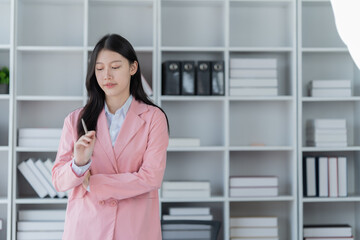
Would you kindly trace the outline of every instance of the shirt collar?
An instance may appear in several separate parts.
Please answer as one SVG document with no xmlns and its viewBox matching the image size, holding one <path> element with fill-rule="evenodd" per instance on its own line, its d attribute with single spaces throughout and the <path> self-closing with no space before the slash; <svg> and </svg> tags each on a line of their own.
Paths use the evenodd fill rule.
<svg viewBox="0 0 360 240">
<path fill-rule="evenodd" d="M 131 94 L 128 99 L 126 101 L 121 108 L 116 111 L 115 114 L 112 114 L 109 110 L 107 105 L 105 101 L 104 108 L 106 115 L 111 116 L 113 116 L 117 114 L 124 114 L 122 115 L 126 116 L 128 110 L 131 104 L 133 98 Z"/>
</svg>

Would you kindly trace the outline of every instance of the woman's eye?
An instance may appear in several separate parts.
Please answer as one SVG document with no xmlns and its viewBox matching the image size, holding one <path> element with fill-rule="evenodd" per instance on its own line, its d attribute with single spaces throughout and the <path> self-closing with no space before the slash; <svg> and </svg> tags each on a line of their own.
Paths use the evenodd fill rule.
<svg viewBox="0 0 360 240">
<path fill-rule="evenodd" d="M 101 68 L 96 68 L 97 72 L 98 71 L 104 70 Z"/>
<path fill-rule="evenodd" d="M 121 67 L 119 66 L 114 66 L 116 67 L 112 67 L 112 69 L 119 69 Z"/>
</svg>

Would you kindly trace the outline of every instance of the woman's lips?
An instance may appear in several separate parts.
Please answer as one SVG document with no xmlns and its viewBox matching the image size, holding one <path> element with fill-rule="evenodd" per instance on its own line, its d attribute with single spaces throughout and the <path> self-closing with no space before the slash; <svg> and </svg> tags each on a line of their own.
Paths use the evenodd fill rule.
<svg viewBox="0 0 360 240">
<path fill-rule="evenodd" d="M 110 84 L 108 84 L 103 85 L 107 88 L 112 88 L 117 84 L 108 83 Z"/>
</svg>

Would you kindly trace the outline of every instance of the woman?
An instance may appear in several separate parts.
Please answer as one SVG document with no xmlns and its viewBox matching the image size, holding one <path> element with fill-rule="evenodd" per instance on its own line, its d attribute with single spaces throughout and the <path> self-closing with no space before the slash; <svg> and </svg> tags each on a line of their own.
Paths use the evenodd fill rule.
<svg viewBox="0 0 360 240">
<path fill-rule="evenodd" d="M 158 191 L 160 187 L 164 173 L 166 160 L 166 151 L 168 144 L 168 124 L 166 115 L 161 109 L 149 101 L 142 87 L 140 67 L 134 50 L 130 43 L 121 36 L 113 34 L 105 36 L 96 44 L 89 63 L 86 81 L 86 86 L 88 93 L 88 101 L 85 107 L 74 111 L 66 117 L 55 163 L 52 171 L 53 183 L 57 191 L 63 192 L 72 189 L 68 202 L 63 239 L 70 240 L 108 240 L 119 239 L 132 240 L 139 239 L 156 240 L 161 238 Z M 80 119 L 83 119 L 89 131 L 87 133 Z"/>
</svg>

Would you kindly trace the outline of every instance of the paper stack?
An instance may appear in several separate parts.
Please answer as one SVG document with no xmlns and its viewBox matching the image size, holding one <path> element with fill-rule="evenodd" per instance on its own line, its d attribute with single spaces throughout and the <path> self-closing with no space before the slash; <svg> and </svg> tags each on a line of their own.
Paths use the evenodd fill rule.
<svg viewBox="0 0 360 240">
<path fill-rule="evenodd" d="M 65 210 L 20 210 L 18 214 L 17 231 L 17 240 L 29 240 L 27 239 L 47 240 L 51 239 L 52 240 L 62 239 L 64 228 L 65 214 Z"/>
<path fill-rule="evenodd" d="M 35 191 L 40 198 L 45 198 L 43 197 L 49 196 L 52 198 L 56 197 L 62 198 L 68 195 L 67 193 L 61 192 L 56 191 L 52 184 L 52 179 L 51 172 L 53 163 L 49 158 L 44 162 L 40 159 L 35 161 L 32 157 L 18 164 L 18 168 L 21 173 Z"/>
<path fill-rule="evenodd" d="M 347 138 L 346 119 L 312 119 L 307 121 L 306 131 L 307 135 L 307 146 L 326 147 L 343 147 L 347 146 Z"/>
<path fill-rule="evenodd" d="M 47 147 L 51 148 L 52 147 L 56 148 L 58 147 L 61 136 L 62 130 L 61 128 L 20 128 L 19 131 L 18 146 L 21 147 L 33 147 L 42 148 Z"/>
<path fill-rule="evenodd" d="M 274 196 L 278 196 L 278 178 L 275 176 L 232 176 L 230 179 L 230 197 L 257 197 Z"/>
<path fill-rule="evenodd" d="M 233 240 L 279 240 L 278 233 L 278 221 L 277 217 L 230 217 L 230 239 Z"/>
<path fill-rule="evenodd" d="M 230 96 L 277 96 L 278 94 L 277 64 L 277 59 L 271 58 L 230 58 Z"/>
<path fill-rule="evenodd" d="M 303 234 L 304 240 L 353 240 L 352 229 L 350 225 L 346 224 L 333 224 L 329 225 L 304 225 Z"/>
<path fill-rule="evenodd" d="M 311 80 L 309 84 L 309 96 L 316 97 L 352 97 L 351 80 Z"/>
<path fill-rule="evenodd" d="M 210 182 L 208 181 L 164 181 L 162 185 L 162 197 L 167 198 L 193 198 L 210 197 Z"/>
</svg>

